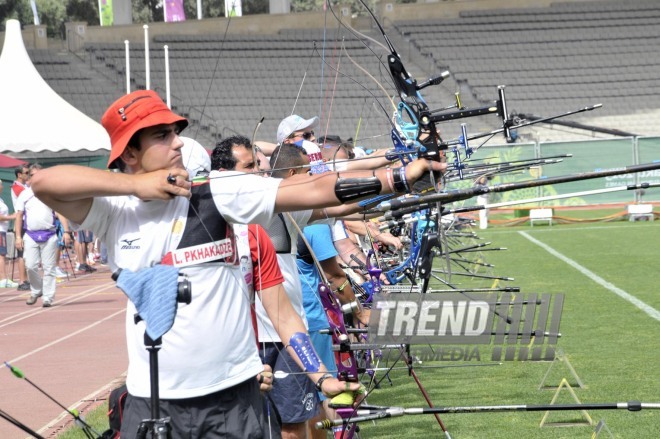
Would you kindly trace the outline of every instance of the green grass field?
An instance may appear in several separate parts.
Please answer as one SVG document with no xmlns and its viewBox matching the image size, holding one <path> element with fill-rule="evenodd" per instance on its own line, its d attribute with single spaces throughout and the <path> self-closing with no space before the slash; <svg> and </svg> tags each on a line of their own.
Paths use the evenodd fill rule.
<svg viewBox="0 0 660 439">
<path fill-rule="evenodd" d="M 516 278 L 499 285 L 520 286 L 523 293 L 563 293 L 565 297 L 558 348 L 562 349 L 586 388 L 575 387 L 575 392 L 581 402 L 623 402 L 634 399 L 650 402 L 660 401 L 660 322 L 592 280 L 571 266 L 525 238 L 524 233 L 543 243 L 612 284 L 656 309 L 660 310 L 660 224 L 618 222 L 597 224 L 500 228 L 478 231 L 478 235 L 496 247 L 507 247 L 507 251 L 483 252 L 484 259 L 495 265 L 494 274 Z M 419 369 L 418 375 L 436 405 L 458 406 L 517 404 L 549 404 L 555 391 L 538 389 L 551 364 L 547 362 L 507 362 L 500 366 L 467 368 Z M 448 414 L 441 416 L 449 432 L 456 438 L 562 438 L 591 437 L 593 426 L 539 427 L 544 412 Z M 660 438 L 660 411 L 589 411 L 594 423 L 603 419 L 616 438 Z M 377 425 L 367 424 L 363 426 L 364 437 L 375 438 L 441 436 L 442 432 L 432 416 L 420 415 L 379 421 Z M 413 380 L 404 371 L 392 375 L 394 384 L 374 392 L 368 402 L 379 405 L 424 406 L 424 401 Z M 574 386 L 575 380 L 563 363 L 555 363 L 545 383 L 557 385 L 564 376 Z M 580 412 L 552 412 L 546 422 L 569 422 L 583 419 Z M 470 282 L 454 278 L 464 286 L 489 286 L 490 282 Z M 562 391 L 557 402 L 573 403 L 567 391 Z"/>
<path fill-rule="evenodd" d="M 580 389 L 564 363 L 555 362 L 545 384 L 557 385 L 563 377 L 572 385 L 579 400 L 583 403 L 641 401 L 660 402 L 660 322 L 576 269 L 578 265 L 656 310 L 660 310 L 660 223 L 618 221 L 613 223 L 502 228 L 477 231 L 483 242 L 492 242 L 491 247 L 507 247 L 507 251 L 487 251 L 476 254 L 496 267 L 481 272 L 513 277 L 514 281 L 499 283 L 508 286 L 519 286 L 522 293 L 561 293 L 565 295 L 558 348 L 562 350 L 586 387 Z M 461 406 L 517 404 L 548 404 L 553 397 L 554 389 L 538 390 L 552 362 L 505 362 L 501 365 L 491 362 L 486 354 L 478 364 L 493 364 L 489 366 L 430 369 L 417 368 L 418 376 L 436 406 Z M 453 438 L 591 438 L 595 426 L 539 426 L 545 412 L 513 412 L 508 413 L 445 414 L 441 416 Z M 595 423 L 603 419 L 615 438 L 660 438 L 660 411 L 617 411 L 587 411 Z M 363 438 L 445 437 L 432 415 L 410 415 L 361 425 Z M 385 379 L 368 399 L 369 404 L 411 407 L 424 407 L 425 403 L 412 378 L 404 370 L 390 372 L 391 384 Z M 586 420 L 580 412 L 551 412 L 546 422 L 578 422 Z M 493 280 L 472 281 L 456 276 L 451 279 L 462 287 L 490 287 Z M 576 264 L 572 265 L 554 256 L 542 247 L 526 238 L 525 234 L 553 249 Z M 561 391 L 558 403 L 574 403 L 568 391 Z M 82 434 L 71 431 L 59 437 L 68 439 L 83 438 Z M 471 364 L 464 362 L 426 362 L 422 365 Z M 442 267 L 442 261 L 436 258 L 435 267 Z M 604 430 L 599 437 L 610 437 Z"/>
</svg>

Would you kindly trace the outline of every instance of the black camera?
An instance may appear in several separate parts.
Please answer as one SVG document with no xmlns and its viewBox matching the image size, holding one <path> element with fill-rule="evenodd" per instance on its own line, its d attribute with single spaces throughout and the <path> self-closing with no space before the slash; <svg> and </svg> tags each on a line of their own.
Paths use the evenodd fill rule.
<svg viewBox="0 0 660 439">
<path fill-rule="evenodd" d="M 191 284 L 190 280 L 186 277 L 180 276 L 180 280 L 178 281 L 177 288 L 177 302 L 181 303 L 190 304 L 191 302 Z"/>
</svg>

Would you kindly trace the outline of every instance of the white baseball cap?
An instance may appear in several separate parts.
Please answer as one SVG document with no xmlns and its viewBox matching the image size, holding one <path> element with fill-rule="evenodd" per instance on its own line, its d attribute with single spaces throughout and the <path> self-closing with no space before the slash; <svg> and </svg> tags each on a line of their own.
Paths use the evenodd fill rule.
<svg viewBox="0 0 660 439">
<path fill-rule="evenodd" d="M 317 126 L 319 123 L 319 118 L 315 116 L 315 117 L 309 119 L 305 119 L 297 115 L 291 115 L 282 120 L 278 127 L 277 136 L 277 143 L 282 144 L 284 140 L 288 138 L 294 132 Z"/>
<path fill-rule="evenodd" d="M 211 168 L 211 160 L 208 151 L 197 141 L 191 138 L 180 136 L 180 139 L 183 141 L 184 145 L 181 149 L 182 159 L 184 165 L 191 178 L 193 178 L 201 171 L 210 172 Z"/>
</svg>

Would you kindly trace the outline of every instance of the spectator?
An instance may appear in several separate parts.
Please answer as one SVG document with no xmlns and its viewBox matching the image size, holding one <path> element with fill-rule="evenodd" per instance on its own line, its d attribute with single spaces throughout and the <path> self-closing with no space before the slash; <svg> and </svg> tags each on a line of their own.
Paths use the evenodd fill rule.
<svg viewBox="0 0 660 439">
<path fill-rule="evenodd" d="M 71 241 L 67 219 L 57 213 L 36 197 L 31 188 L 27 188 L 21 192 L 16 203 L 16 247 L 24 252 L 27 271 L 31 289 L 31 294 L 26 303 L 31 306 L 37 301 L 39 297 L 43 296 L 43 307 L 51 307 L 54 299 L 56 286 L 56 277 L 55 268 L 58 262 L 56 258 L 57 250 L 56 217 L 60 219 L 64 228 L 64 243 L 68 246 Z M 41 165 L 34 164 L 30 166 L 30 179 L 43 170 Z M 38 270 L 41 264 L 43 272 L 43 279 Z"/>
<path fill-rule="evenodd" d="M 56 226 L 57 242 L 56 261 L 55 274 L 57 282 L 63 281 L 66 277 L 68 280 L 68 272 L 59 266 L 61 259 L 62 252 L 64 251 L 70 262 L 70 257 L 69 250 L 66 246 L 64 240 L 64 228 L 59 219 L 56 216 L 55 222 Z M 69 242 L 73 242 L 73 238 L 72 240 Z M 66 262 L 65 265 L 66 268 Z"/>
<path fill-rule="evenodd" d="M 87 273 L 92 273 L 98 271 L 91 266 L 93 263 L 93 253 L 89 252 L 89 247 L 94 245 L 94 234 L 90 230 L 77 230 L 77 236 L 75 242 L 75 249 L 78 261 L 77 270 Z"/>
<path fill-rule="evenodd" d="M 77 233 L 74 231 L 70 231 L 69 234 L 71 238 L 70 244 L 67 246 L 64 241 L 64 227 L 60 224 L 58 232 L 59 241 L 58 242 L 58 253 L 60 258 L 60 262 L 64 261 L 64 277 L 69 278 L 68 269 L 70 269 L 72 273 L 76 271 L 78 264 L 78 260 L 75 248 L 75 244 Z M 60 277 L 58 275 L 58 282 Z"/>
<path fill-rule="evenodd" d="M 14 170 L 16 178 L 11 187 L 12 205 L 15 213 L 16 211 L 16 201 L 21 192 L 28 187 L 29 173 L 29 165 L 25 164 L 19 166 Z M 30 291 L 30 285 L 27 279 L 27 274 L 23 254 L 23 250 L 15 248 L 15 256 L 19 272 L 19 284 L 17 289 L 21 291 Z"/>
</svg>

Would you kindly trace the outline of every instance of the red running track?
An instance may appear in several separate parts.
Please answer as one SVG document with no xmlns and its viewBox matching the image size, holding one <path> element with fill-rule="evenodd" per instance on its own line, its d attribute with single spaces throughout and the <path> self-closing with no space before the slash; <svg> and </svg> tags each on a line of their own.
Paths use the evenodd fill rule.
<svg viewBox="0 0 660 439">
<path fill-rule="evenodd" d="M 72 425 L 72 420 L 65 411 L 24 380 L 16 378 L 4 364 L 5 361 L 22 370 L 27 378 L 69 409 L 77 408 L 83 416 L 91 409 L 104 402 L 111 389 L 123 380 L 127 367 L 124 322 L 127 299 L 111 279 L 108 267 L 97 266 L 98 271 L 91 274 L 77 274 L 58 284 L 54 304 L 51 308 L 43 308 L 41 300 L 29 307 L 25 302 L 31 292 L 12 289 L 0 289 L 0 394 L 0 409 L 46 438 L 55 438 L 63 429 Z M 31 436 L 0 417 L 0 439 L 22 439 Z"/>
</svg>

